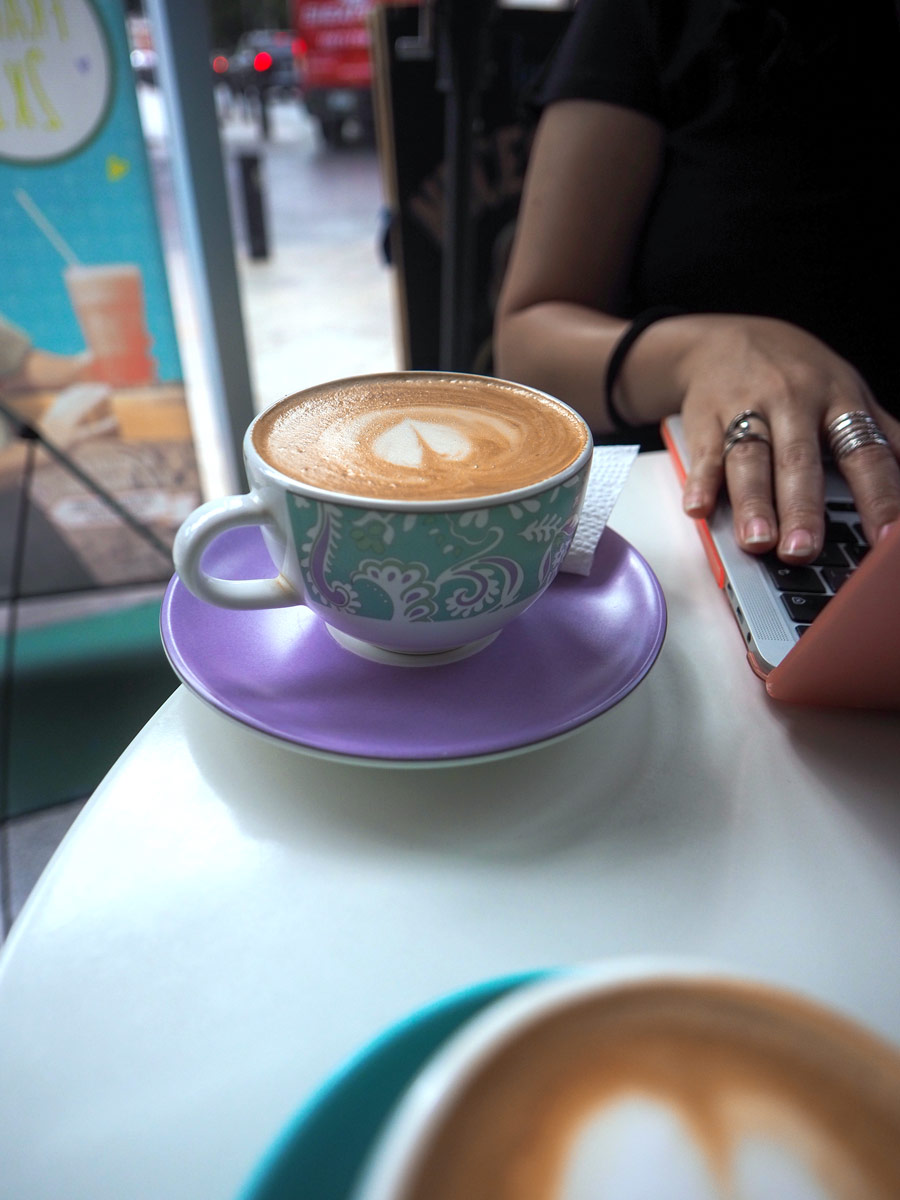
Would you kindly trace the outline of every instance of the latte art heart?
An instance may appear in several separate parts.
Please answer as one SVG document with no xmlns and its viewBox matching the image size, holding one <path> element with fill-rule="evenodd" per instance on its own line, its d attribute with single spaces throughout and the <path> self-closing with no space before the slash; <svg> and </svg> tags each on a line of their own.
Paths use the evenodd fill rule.
<svg viewBox="0 0 900 1200">
<path fill-rule="evenodd" d="M 449 500 L 487 497 L 529 486 L 552 477 L 572 465 L 587 445 L 587 430 L 576 415 L 552 398 L 505 381 L 465 377 L 421 375 L 364 378 L 315 388 L 282 401 L 258 420 L 253 433 L 254 447 L 269 464 L 294 479 L 327 490 L 361 497 L 408 500 Z"/>
<path fill-rule="evenodd" d="M 473 443 L 459 430 L 447 424 L 438 424 L 421 420 L 404 418 L 376 438 L 372 444 L 372 449 L 376 456 L 388 463 L 403 467 L 418 468 L 423 466 L 430 454 L 454 461 L 463 461 L 473 453 Z"/>
<path fill-rule="evenodd" d="M 381 462 L 387 470 L 394 466 L 416 473 L 448 473 L 456 463 L 475 472 L 508 461 L 521 450 L 524 438 L 521 419 L 514 420 L 462 405 L 444 405 L 412 404 L 400 411 L 390 408 L 383 412 L 363 413 L 335 423 L 322 437 L 319 448 L 329 457 L 342 455 L 371 463 Z"/>
</svg>

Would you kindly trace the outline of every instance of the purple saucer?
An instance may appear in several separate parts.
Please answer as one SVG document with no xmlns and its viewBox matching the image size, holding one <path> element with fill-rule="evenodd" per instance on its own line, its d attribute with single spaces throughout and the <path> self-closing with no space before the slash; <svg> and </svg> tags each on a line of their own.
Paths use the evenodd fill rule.
<svg viewBox="0 0 900 1200">
<path fill-rule="evenodd" d="M 302 606 L 271 610 L 236 611 L 212 606 L 194 597 L 176 575 L 170 583 L 161 607 L 162 642 L 176 674 L 194 693 L 226 715 L 263 734 L 308 752 L 386 763 L 450 762 L 525 750 L 572 731 L 616 704 L 642 681 L 656 659 L 666 632 L 666 607 L 660 584 L 644 559 L 621 537 L 608 528 L 600 539 L 590 577 L 561 573 L 546 594 L 477 655 L 451 664 L 416 669 L 372 663 L 338 646 L 319 619 Z M 210 573 L 229 578 L 250 578 L 271 573 L 271 563 L 258 529 L 235 529 L 220 536 L 208 549 L 203 564 Z"/>
</svg>

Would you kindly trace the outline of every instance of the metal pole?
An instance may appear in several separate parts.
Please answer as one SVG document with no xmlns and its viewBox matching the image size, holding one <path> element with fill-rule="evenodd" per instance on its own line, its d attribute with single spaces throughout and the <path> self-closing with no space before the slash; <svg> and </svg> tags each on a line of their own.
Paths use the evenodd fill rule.
<svg viewBox="0 0 900 1200">
<path fill-rule="evenodd" d="M 254 413 L 254 408 L 222 157 L 209 63 L 210 36 L 205 0 L 146 0 L 159 60 L 161 82 L 171 132 L 174 181 L 192 279 L 196 281 L 198 314 L 215 409 L 229 455 L 234 486 L 243 486 L 242 436 Z"/>
<path fill-rule="evenodd" d="M 267 226 L 262 184 L 260 156 L 253 151 L 239 154 L 239 164 L 246 234 L 250 256 L 255 260 L 266 260 L 269 252 Z"/>
</svg>

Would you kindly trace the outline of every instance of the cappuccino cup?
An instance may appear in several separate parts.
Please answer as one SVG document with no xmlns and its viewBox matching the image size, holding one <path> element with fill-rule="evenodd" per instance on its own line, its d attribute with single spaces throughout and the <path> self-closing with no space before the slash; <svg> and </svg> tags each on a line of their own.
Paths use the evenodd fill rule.
<svg viewBox="0 0 900 1200">
<path fill-rule="evenodd" d="M 194 512 L 179 529 L 174 548 L 175 570 L 191 592 L 211 604 L 243 610 L 306 604 L 340 645 L 375 661 L 411 665 L 453 661 L 482 649 L 537 600 L 555 578 L 577 526 L 594 447 L 589 427 L 573 409 L 548 394 L 495 378 L 450 373 L 410 372 L 361 376 L 323 384 L 284 398 L 253 420 L 242 444 L 250 492 L 210 501 Z M 203 569 L 202 554 L 215 538 L 240 526 L 259 526 L 273 562 L 273 577 L 235 581 L 212 576 Z"/>
<path fill-rule="evenodd" d="M 596 968 L 525 986 L 468 1021 L 429 1061 L 388 1119 L 354 1192 L 353 1200 L 710 1200 L 895 1200 L 900 1194 L 900 1054 L 850 1020 L 792 992 L 709 968 L 631 964 Z"/>
</svg>

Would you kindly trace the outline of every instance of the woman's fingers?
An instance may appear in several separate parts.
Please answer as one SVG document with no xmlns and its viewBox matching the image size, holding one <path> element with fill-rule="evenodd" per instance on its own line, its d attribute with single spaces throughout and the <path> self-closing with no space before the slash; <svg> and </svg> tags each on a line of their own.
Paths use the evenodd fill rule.
<svg viewBox="0 0 900 1200">
<path fill-rule="evenodd" d="M 777 544 L 778 522 L 774 507 L 768 420 L 753 413 L 747 420 L 741 412 L 725 421 L 717 414 L 704 411 L 699 405 L 699 412 L 692 415 L 690 432 L 691 446 L 691 468 L 685 481 L 683 504 L 686 514 L 695 517 L 708 517 L 714 509 L 724 479 L 733 509 L 736 535 L 741 546 L 749 551 L 759 553 L 770 550 Z"/>
<path fill-rule="evenodd" d="M 820 432 L 812 421 L 798 425 L 795 421 L 776 422 L 773 443 L 773 473 L 778 522 L 777 554 L 783 560 L 803 563 L 812 561 L 821 553 L 824 537 L 824 471 Z"/>
<path fill-rule="evenodd" d="M 722 453 L 722 428 L 717 415 L 713 411 L 704 412 L 692 420 L 690 429 L 685 431 L 689 434 L 690 452 L 690 467 L 686 476 L 682 500 L 684 510 L 690 517 L 703 518 L 711 515 L 716 505 L 724 476 Z"/>
<path fill-rule="evenodd" d="M 684 507 L 689 516 L 704 517 L 711 515 L 723 480 L 726 484 L 738 542 L 747 552 L 760 553 L 774 549 L 782 560 L 800 563 L 813 561 L 821 552 L 824 536 L 824 476 L 822 435 L 809 420 L 801 423 L 773 413 L 771 445 L 760 438 L 740 438 L 726 451 L 728 430 L 719 419 L 704 425 L 705 432 L 693 434 L 692 467 L 685 484 Z M 873 546 L 900 517 L 900 424 L 871 404 L 879 413 L 878 428 L 884 431 L 887 444 L 864 444 L 842 455 L 838 464 L 852 491 L 867 541 Z M 829 410 L 825 425 L 848 411 L 846 404 Z M 854 411 L 864 411 L 857 399 Z"/>
<path fill-rule="evenodd" d="M 756 553 L 771 550 L 776 544 L 779 526 L 773 503 L 772 459 L 770 441 L 760 439 L 741 439 L 728 450 L 725 459 L 725 475 L 734 518 L 735 535 L 743 549 Z"/>
<path fill-rule="evenodd" d="M 702 333 L 678 361 L 679 377 L 684 380 L 682 412 L 692 465 L 685 483 L 684 508 L 692 517 L 710 516 L 723 481 L 727 484 L 738 542 L 748 551 L 763 552 L 775 548 L 782 559 L 797 563 L 813 561 L 821 551 L 825 528 L 823 455 L 829 446 L 852 491 L 867 541 L 874 545 L 900 517 L 900 423 L 880 407 L 855 369 L 807 332 L 773 319 L 746 317 L 708 317 Z"/>
<path fill-rule="evenodd" d="M 861 412 L 870 414 L 874 422 L 843 422 L 844 429 L 849 424 L 849 435 L 841 441 L 832 439 L 838 467 L 848 482 L 859 512 L 865 536 L 870 545 L 874 545 L 900 517 L 900 467 L 897 462 L 900 451 L 900 424 L 871 401 L 864 407 L 831 409 L 825 418 L 829 427 L 849 413 Z M 855 429 L 883 436 L 887 444 L 867 443 L 854 447 Z"/>
</svg>

